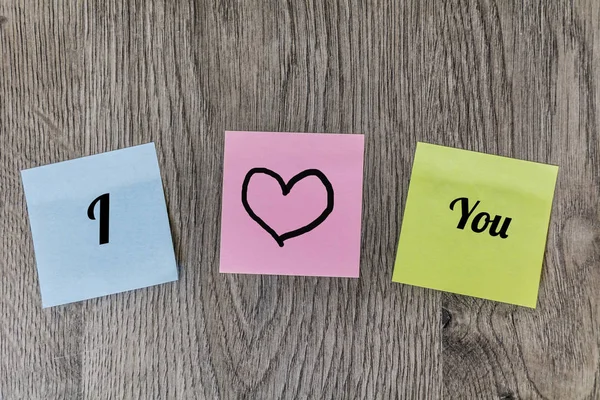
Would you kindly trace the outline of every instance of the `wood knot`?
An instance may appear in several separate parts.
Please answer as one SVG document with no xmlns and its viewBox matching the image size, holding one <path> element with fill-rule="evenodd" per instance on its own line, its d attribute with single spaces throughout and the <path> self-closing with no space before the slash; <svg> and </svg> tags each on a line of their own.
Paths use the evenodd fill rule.
<svg viewBox="0 0 600 400">
<path fill-rule="evenodd" d="M 6 17 L 2 16 L 0 16 L 0 27 L 1 27 L 9 20 Z"/>
<path fill-rule="evenodd" d="M 499 399 L 502 400 L 516 400 L 516 398 L 512 392 L 510 391 L 503 391 L 499 393 Z"/>
<path fill-rule="evenodd" d="M 449 310 L 445 309 L 447 308 L 442 308 L 442 328 L 446 328 L 450 323 L 452 319 L 452 315 Z"/>
</svg>

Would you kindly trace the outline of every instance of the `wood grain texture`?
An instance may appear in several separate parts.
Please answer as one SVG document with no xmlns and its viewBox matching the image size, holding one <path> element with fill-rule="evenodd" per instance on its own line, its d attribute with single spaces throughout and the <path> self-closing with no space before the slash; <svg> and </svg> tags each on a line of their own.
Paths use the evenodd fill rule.
<svg viewBox="0 0 600 400">
<path fill-rule="evenodd" d="M 451 118 L 444 128 L 454 138 L 450 144 L 463 145 L 465 137 L 475 138 L 467 147 L 494 153 L 560 165 L 537 310 L 532 310 L 448 294 L 442 296 L 446 324 L 443 330 L 444 398 L 557 399 L 600 399 L 599 370 L 600 284 L 600 226 L 599 219 L 600 167 L 598 119 L 600 108 L 600 2 L 557 2 L 544 6 L 545 2 L 504 5 L 484 2 L 472 7 L 458 7 L 448 4 L 443 11 L 452 28 L 439 30 L 439 38 L 454 45 L 435 75 L 461 83 L 457 91 L 442 90 L 439 97 L 455 99 L 448 114 Z M 460 107 L 469 107 L 471 112 L 461 112 Z"/>
<path fill-rule="evenodd" d="M 210 0 L 154 1 L 58 1 L 0 0 L 0 365 L 0 399 L 440 399 L 599 399 L 600 165 L 597 116 L 600 112 L 600 6 L 595 0 L 569 1 L 267 1 Z M 391 283 L 391 274 L 416 141 L 424 141 L 561 165 L 537 311 Z M 218 260 L 223 134 L 224 130 L 355 132 L 366 134 L 366 154 L 361 279 L 219 275 Z M 179 282 L 45 310 L 41 309 L 35 261 L 19 170 L 150 141 L 156 141 L 181 275 Z"/>
</svg>

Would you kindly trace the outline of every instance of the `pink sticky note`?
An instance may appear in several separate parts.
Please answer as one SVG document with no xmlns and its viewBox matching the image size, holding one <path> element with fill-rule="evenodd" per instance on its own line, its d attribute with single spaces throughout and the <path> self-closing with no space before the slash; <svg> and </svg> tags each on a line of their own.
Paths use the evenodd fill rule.
<svg viewBox="0 0 600 400">
<path fill-rule="evenodd" d="M 231 273 L 344 277 L 359 277 L 360 256 L 364 136 L 356 134 L 318 134 L 262 132 L 226 132 L 223 189 L 220 264 L 220 273 Z"/>
</svg>

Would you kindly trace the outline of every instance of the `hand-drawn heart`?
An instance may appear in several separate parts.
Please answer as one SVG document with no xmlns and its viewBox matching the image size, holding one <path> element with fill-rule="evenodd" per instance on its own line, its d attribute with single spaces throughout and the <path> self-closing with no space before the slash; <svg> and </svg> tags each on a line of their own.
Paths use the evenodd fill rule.
<svg viewBox="0 0 600 400">
<path fill-rule="evenodd" d="M 252 168 L 246 175 L 242 187 L 242 203 L 249 216 L 274 238 L 280 247 L 284 247 L 284 241 L 288 239 L 302 235 L 312 230 L 325 221 L 325 220 L 333 210 L 334 204 L 334 194 L 333 187 L 325 175 L 320 171 L 316 169 L 308 169 L 301 172 L 290 179 L 287 185 L 280 175 L 266 168 Z M 253 175 L 256 174 L 265 174 L 275 179 L 281 188 L 283 196 L 287 196 L 296 183 L 305 178 L 310 176 L 314 176 L 320 180 L 327 192 L 327 204 L 325 210 L 314 220 L 308 224 L 300 228 L 280 235 L 253 211 L 248 202 L 247 196 L 248 192 L 248 186 Z"/>
</svg>

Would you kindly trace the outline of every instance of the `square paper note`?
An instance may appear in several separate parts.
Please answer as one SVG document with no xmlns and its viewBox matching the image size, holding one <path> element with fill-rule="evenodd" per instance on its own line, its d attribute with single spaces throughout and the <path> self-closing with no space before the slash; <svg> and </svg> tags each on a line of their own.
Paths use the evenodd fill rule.
<svg viewBox="0 0 600 400">
<path fill-rule="evenodd" d="M 28 208 L 40 283 L 43 307 L 48 307 L 149 286 L 176 280 L 177 272 L 163 190 L 154 144 L 149 144 L 21 171 Z"/>
<path fill-rule="evenodd" d="M 553 195 L 558 167 L 428 144 L 418 143 L 416 152 L 393 276 L 393 281 L 535 308 Z"/>
<path fill-rule="evenodd" d="M 360 256 L 362 187 L 364 135 L 249 132 L 226 132 L 223 190 L 220 272 L 233 273 L 345 277 L 358 277 Z"/>
</svg>

